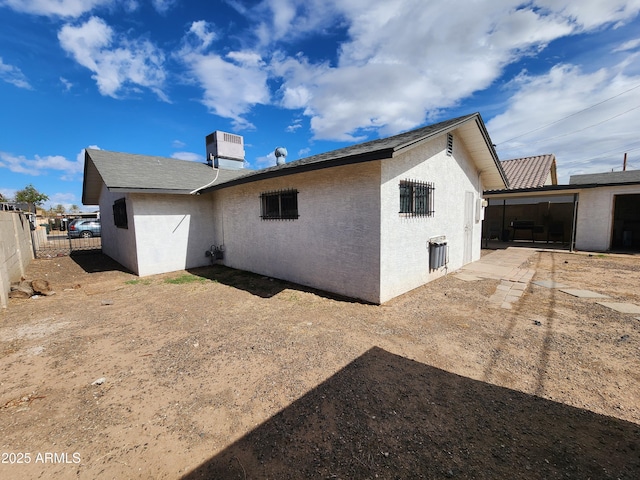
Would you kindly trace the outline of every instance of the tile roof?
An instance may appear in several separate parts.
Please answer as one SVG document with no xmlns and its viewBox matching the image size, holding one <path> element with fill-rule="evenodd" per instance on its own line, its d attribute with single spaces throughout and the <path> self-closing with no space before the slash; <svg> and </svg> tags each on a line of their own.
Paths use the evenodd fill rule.
<svg viewBox="0 0 640 480">
<path fill-rule="evenodd" d="M 546 185 L 551 174 L 552 184 L 557 184 L 555 157 L 553 154 L 541 155 L 500 161 L 509 181 L 510 189 L 516 189 L 537 187 L 541 187 Z"/>
</svg>

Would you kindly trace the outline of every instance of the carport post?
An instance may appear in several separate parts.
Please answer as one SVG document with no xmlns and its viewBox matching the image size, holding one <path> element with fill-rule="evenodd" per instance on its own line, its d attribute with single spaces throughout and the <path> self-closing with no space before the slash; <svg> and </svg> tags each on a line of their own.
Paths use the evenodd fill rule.
<svg viewBox="0 0 640 480">
<path fill-rule="evenodd" d="M 574 204 L 573 212 L 572 227 L 570 245 L 570 252 L 573 252 L 575 248 L 575 240 L 577 220 L 578 197 L 578 193 L 574 193 L 573 197 L 573 206 Z"/>
</svg>

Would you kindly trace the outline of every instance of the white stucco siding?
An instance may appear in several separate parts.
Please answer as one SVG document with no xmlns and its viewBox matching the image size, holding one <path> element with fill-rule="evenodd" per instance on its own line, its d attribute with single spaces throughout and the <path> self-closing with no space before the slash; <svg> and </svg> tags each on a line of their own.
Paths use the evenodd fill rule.
<svg viewBox="0 0 640 480">
<path fill-rule="evenodd" d="M 640 194 L 640 186 L 635 185 L 627 186 L 604 187 L 580 190 L 576 226 L 576 249 L 590 251 L 605 251 L 611 248 L 614 209 L 614 199 L 616 195 L 635 194 Z"/>
<path fill-rule="evenodd" d="M 101 227 L 101 240 L 103 253 L 110 257 L 134 273 L 138 274 L 138 265 L 136 251 L 136 241 L 134 225 L 132 219 L 131 201 L 129 195 L 120 193 L 111 193 L 103 186 L 101 190 L 99 203 L 100 207 Z M 129 225 L 127 229 L 116 227 L 113 216 L 113 205 L 115 201 L 125 197 Z"/>
<path fill-rule="evenodd" d="M 225 245 L 225 265 L 373 302 L 379 302 L 379 276 L 380 228 L 379 219 L 380 197 L 380 162 L 362 164 L 321 170 L 282 177 L 229 188 L 216 192 L 215 196 L 216 212 L 224 210 L 216 224 L 216 241 Z M 297 189 L 299 218 L 295 220 L 264 220 L 260 218 L 260 193 L 288 189 Z"/>
<path fill-rule="evenodd" d="M 134 225 L 137 247 L 138 275 L 144 276 L 208 265 L 211 260 L 204 254 L 214 242 L 214 226 L 212 216 L 212 195 L 185 195 L 130 194 L 130 200 L 133 222 L 130 217 L 129 223 Z"/>
<path fill-rule="evenodd" d="M 465 192 L 473 192 L 471 228 L 471 249 L 467 255 L 472 262 L 480 258 L 481 242 L 481 222 L 475 216 L 476 203 L 482 189 L 478 173 L 460 138 L 454 134 L 454 145 L 453 156 L 446 156 L 446 134 L 424 145 L 416 147 L 397 157 L 384 161 L 382 165 L 381 249 L 381 301 L 383 302 L 424 284 L 450 271 L 460 268 L 465 261 Z M 399 184 L 402 179 L 434 183 L 434 214 L 430 217 L 412 217 L 400 214 Z M 449 261 L 446 269 L 429 271 L 429 238 L 441 235 L 447 236 Z"/>
</svg>

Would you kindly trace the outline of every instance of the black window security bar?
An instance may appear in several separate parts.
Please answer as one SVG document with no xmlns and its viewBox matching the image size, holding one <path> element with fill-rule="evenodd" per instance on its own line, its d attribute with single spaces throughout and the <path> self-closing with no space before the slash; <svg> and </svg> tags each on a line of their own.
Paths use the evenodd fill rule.
<svg viewBox="0 0 640 480">
<path fill-rule="evenodd" d="M 266 192 L 261 194 L 261 218 L 265 220 L 271 220 L 284 219 L 291 220 L 299 218 L 297 200 L 298 190 L 283 190 L 281 191 Z"/>
<path fill-rule="evenodd" d="M 430 182 L 423 182 L 411 180 L 400 181 L 400 213 L 409 216 L 434 216 L 434 184 Z"/>
</svg>

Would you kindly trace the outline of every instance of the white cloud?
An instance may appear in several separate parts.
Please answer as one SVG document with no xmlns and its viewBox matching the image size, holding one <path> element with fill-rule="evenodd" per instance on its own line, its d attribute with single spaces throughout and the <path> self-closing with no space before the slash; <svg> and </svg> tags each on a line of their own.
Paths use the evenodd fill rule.
<svg viewBox="0 0 640 480">
<path fill-rule="evenodd" d="M 637 39 L 630 40 L 613 49 L 613 52 L 621 52 L 633 50 L 637 49 L 640 45 L 640 38 L 635 38 Z"/>
<path fill-rule="evenodd" d="M 256 6 L 252 12 L 238 8 L 239 12 L 250 17 L 255 17 L 261 19 L 256 29 L 256 35 L 262 45 L 267 45 L 282 41 L 286 42 L 296 40 L 309 34 L 320 32 L 329 25 L 335 25 L 336 18 L 342 15 L 338 6 L 345 2 L 338 0 L 264 0 Z M 366 7 L 366 2 L 356 1 L 361 4 L 361 7 Z"/>
<path fill-rule="evenodd" d="M 171 155 L 171 158 L 190 161 L 197 162 L 205 162 L 205 156 L 192 152 L 180 151 L 181 152 L 176 152 Z"/>
<path fill-rule="evenodd" d="M 23 73 L 18 67 L 7 64 L 4 63 L 2 57 L 0 57 L 0 80 L 6 82 L 15 86 L 19 88 L 31 90 L 32 88 L 26 77 Z"/>
<path fill-rule="evenodd" d="M 182 141 L 178 140 L 174 140 L 172 143 L 172 147 L 175 148 L 180 149 L 185 147 L 186 145 L 187 144 Z"/>
<path fill-rule="evenodd" d="M 245 117 L 254 105 L 270 103 L 270 96 L 267 81 L 268 76 L 265 64 L 257 53 L 247 50 L 230 52 L 223 56 L 217 53 L 205 51 L 215 37 L 206 21 L 193 23 L 185 38 L 183 47 L 176 57 L 188 67 L 188 75 L 196 80 L 204 91 L 202 102 L 209 110 L 218 115 L 232 120 L 237 128 L 249 128 L 253 126 Z"/>
<path fill-rule="evenodd" d="M 163 90 L 166 77 L 164 67 L 164 53 L 147 39 L 130 39 L 117 36 L 111 27 L 102 19 L 94 16 L 78 26 L 67 24 L 62 27 L 58 35 L 61 46 L 81 65 L 90 70 L 101 94 L 117 98 L 122 91 L 133 86 L 145 87 L 151 90 L 163 101 L 169 101 Z"/>
<path fill-rule="evenodd" d="M 176 4 L 178 0 L 152 0 L 152 4 L 153 6 L 159 13 L 164 14 Z"/>
<path fill-rule="evenodd" d="M 376 130 L 384 134 L 392 134 L 419 125 L 444 108 L 453 107 L 470 96 L 491 86 L 503 73 L 507 66 L 525 57 L 537 54 L 555 39 L 630 20 L 640 11 L 640 0 L 626 1 L 621 0 L 576 2 L 552 0 L 536 0 L 524 3 L 518 0 L 425 2 L 421 0 L 342 0 L 338 1 L 264 0 L 259 7 L 271 13 L 269 22 L 257 24 L 256 35 L 264 42 L 286 42 L 289 34 L 294 38 L 315 33 L 321 39 L 323 25 L 343 25 L 349 35 L 337 52 L 337 61 L 333 63 L 315 63 L 310 57 L 273 55 L 272 73 L 281 79 L 280 102 L 285 108 L 300 109 L 309 117 L 315 138 L 352 141 L 361 139 L 364 130 Z"/>
<path fill-rule="evenodd" d="M 6 6 L 16 11 L 26 13 L 45 16 L 55 16 L 76 18 L 100 6 L 111 6 L 116 4 L 118 0 L 0 0 L 0 6 Z"/>
<path fill-rule="evenodd" d="M 22 155 L 16 156 L 9 153 L 0 151 L 0 168 L 6 168 L 12 172 L 34 176 L 47 175 L 52 171 L 57 172 L 61 175 L 60 180 L 69 180 L 76 179 L 83 173 L 84 167 L 84 148 L 77 156 L 75 160 L 69 160 L 63 156 L 59 155 L 52 155 L 44 156 L 36 155 L 32 158 L 28 158 Z M 94 146 L 89 148 L 98 148 Z"/>
<path fill-rule="evenodd" d="M 69 91 L 73 86 L 73 83 L 63 77 L 59 77 L 60 82 L 63 84 L 65 91 Z"/>
<path fill-rule="evenodd" d="M 524 74 L 515 79 L 512 86 L 514 91 L 504 112 L 487 122 L 487 127 L 501 159 L 551 153 L 556 155 L 560 183 L 567 183 L 571 174 L 592 173 L 620 169 L 625 151 L 635 150 L 635 158 L 640 158 L 640 140 L 637 135 L 636 125 L 640 124 L 640 75 L 630 76 L 624 72 L 624 63 L 610 70 L 601 69 L 594 72 L 583 72 L 579 67 L 570 65 L 558 65 L 545 74 L 536 76 Z"/>
<path fill-rule="evenodd" d="M 0 193 L 5 198 L 10 201 L 15 198 L 15 195 L 17 191 L 17 189 L 4 188 L 0 187 Z"/>
<path fill-rule="evenodd" d="M 296 119 L 291 125 L 287 126 L 286 131 L 290 133 L 292 133 L 301 128 L 302 128 L 302 120 L 300 119 Z"/>
<path fill-rule="evenodd" d="M 256 158 L 256 163 L 255 167 L 262 168 L 264 168 L 277 165 L 276 164 L 276 159 L 274 151 L 273 151 L 263 156 L 260 156 Z"/>
<path fill-rule="evenodd" d="M 191 48 L 198 51 L 202 51 L 209 47 L 216 38 L 215 32 L 211 31 L 207 22 L 203 20 L 193 22 L 188 32 L 195 38 L 191 43 Z M 190 40 L 188 35 L 185 40 Z"/>
</svg>

